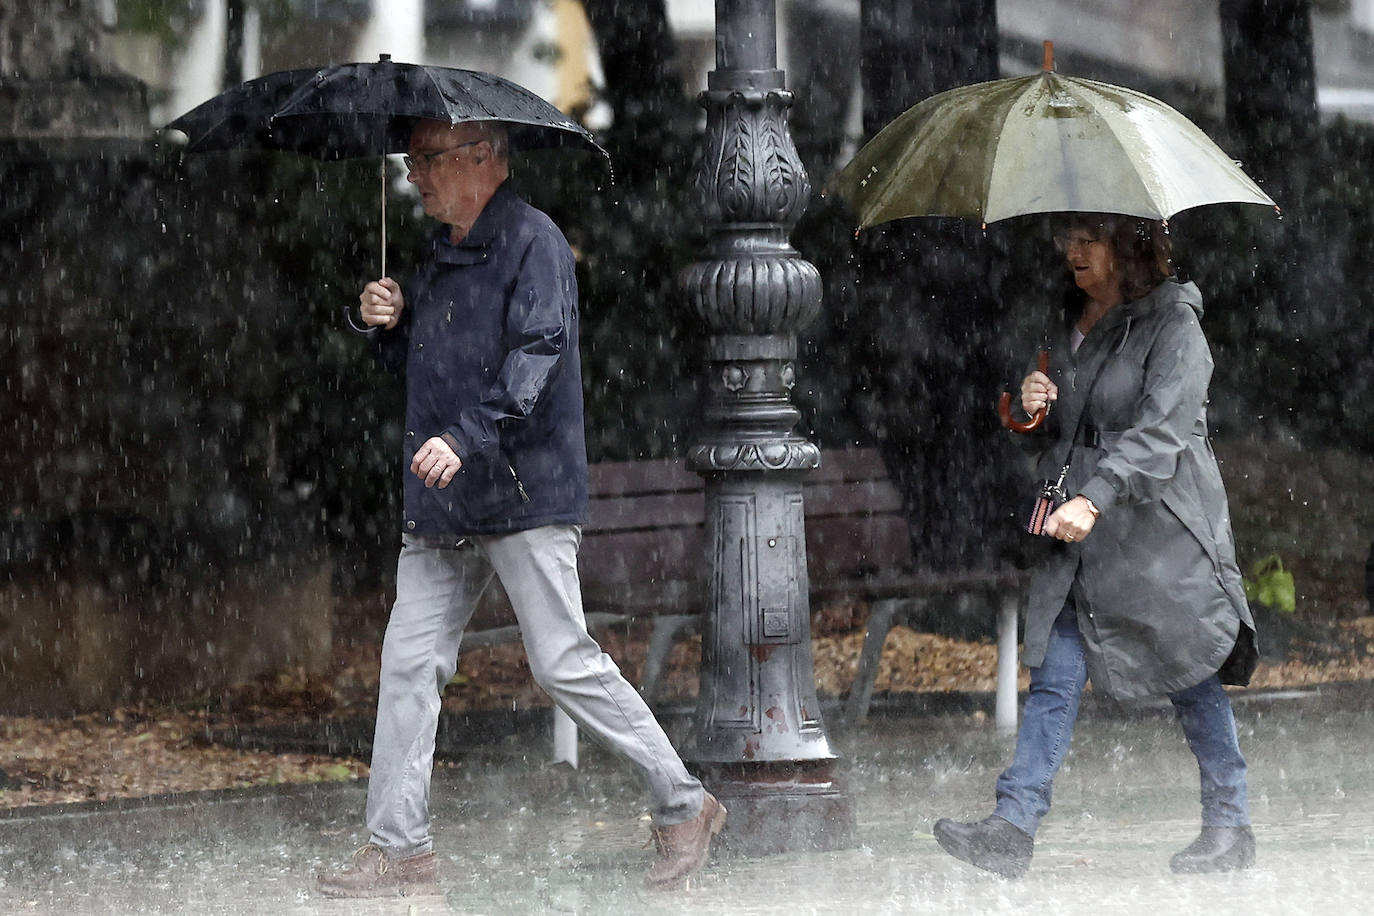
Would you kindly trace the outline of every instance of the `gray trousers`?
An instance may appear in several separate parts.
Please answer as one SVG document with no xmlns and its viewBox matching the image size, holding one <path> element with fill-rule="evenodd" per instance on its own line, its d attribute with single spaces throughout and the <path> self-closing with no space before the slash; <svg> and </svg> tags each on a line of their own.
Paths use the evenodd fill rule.
<svg viewBox="0 0 1374 916">
<path fill-rule="evenodd" d="M 639 767 L 654 799 L 653 819 L 662 826 L 686 821 L 699 814 L 705 797 L 700 781 L 691 776 L 642 698 L 586 630 L 575 557 L 582 537 L 577 526 L 550 526 L 505 535 L 472 538 L 459 547 L 455 539 L 404 537 L 397 570 L 397 594 L 383 643 L 378 709 L 367 803 L 367 822 L 372 841 L 396 858 L 432 850 L 429 800 L 435 741 L 442 691 L 456 671 L 461 636 L 493 574 L 500 578 L 518 619 L 534 679 L 586 733 Z"/>
</svg>

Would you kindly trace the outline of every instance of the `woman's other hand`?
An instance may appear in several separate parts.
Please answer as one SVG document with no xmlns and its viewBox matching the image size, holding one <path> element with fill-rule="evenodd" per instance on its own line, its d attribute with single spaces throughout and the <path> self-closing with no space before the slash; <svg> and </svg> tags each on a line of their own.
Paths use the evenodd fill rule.
<svg viewBox="0 0 1374 916">
<path fill-rule="evenodd" d="M 1051 514 L 1044 524 L 1045 535 L 1067 542 L 1082 541 L 1092 530 L 1097 518 L 1088 499 L 1083 496 L 1076 496 L 1066 502 Z"/>
<path fill-rule="evenodd" d="M 1058 388 L 1045 373 L 1034 371 L 1023 379 L 1021 386 L 1021 403 L 1026 415 L 1033 416 L 1041 409 L 1048 408 L 1049 404 L 1057 400 Z"/>
</svg>

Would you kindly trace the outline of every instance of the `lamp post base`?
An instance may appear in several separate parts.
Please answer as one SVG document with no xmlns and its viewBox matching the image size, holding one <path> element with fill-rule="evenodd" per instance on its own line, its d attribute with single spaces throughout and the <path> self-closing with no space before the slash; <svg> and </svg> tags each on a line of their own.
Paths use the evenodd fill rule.
<svg viewBox="0 0 1374 916">
<path fill-rule="evenodd" d="M 855 817 L 850 799 L 844 794 L 832 760 L 814 763 L 758 764 L 718 764 L 701 766 L 699 774 L 729 812 L 727 824 L 717 842 L 722 855 L 755 857 L 796 852 L 825 851 L 852 848 L 855 844 Z"/>
</svg>

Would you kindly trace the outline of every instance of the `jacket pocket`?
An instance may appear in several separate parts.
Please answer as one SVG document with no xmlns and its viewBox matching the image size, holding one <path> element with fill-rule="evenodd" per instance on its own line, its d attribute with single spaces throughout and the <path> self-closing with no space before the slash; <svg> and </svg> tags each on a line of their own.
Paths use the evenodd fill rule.
<svg viewBox="0 0 1374 916">
<path fill-rule="evenodd" d="M 446 505 L 446 509 L 473 522 L 489 522 L 513 516 L 529 498 L 513 467 L 500 452 L 488 456 L 475 457 L 463 466 L 445 491 L 434 488 L 428 491 Z"/>
<path fill-rule="evenodd" d="M 463 496 L 464 507 L 471 518 L 482 522 L 514 515 L 522 505 L 529 502 L 529 494 L 525 492 L 525 487 L 515 472 L 515 467 L 497 450 L 489 459 L 475 461 L 467 491 Z"/>
<path fill-rule="evenodd" d="M 1209 519 L 1204 514 L 1194 494 L 1174 486 L 1163 495 L 1162 502 L 1169 512 L 1193 537 L 1210 562 L 1216 575 L 1220 575 L 1222 568 L 1221 560 L 1217 552 L 1217 541 Z"/>
</svg>

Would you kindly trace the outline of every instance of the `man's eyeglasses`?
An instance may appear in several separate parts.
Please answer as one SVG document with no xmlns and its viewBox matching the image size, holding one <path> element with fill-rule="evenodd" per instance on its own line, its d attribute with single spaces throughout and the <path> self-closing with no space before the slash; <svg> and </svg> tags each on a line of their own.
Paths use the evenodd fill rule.
<svg viewBox="0 0 1374 916">
<path fill-rule="evenodd" d="M 1072 248 L 1085 248 L 1095 243 L 1105 241 L 1105 236 L 1093 236 L 1082 233 L 1067 233 L 1054 235 L 1054 243 L 1057 250 L 1061 253 L 1066 253 Z"/>
<path fill-rule="evenodd" d="M 435 161 L 438 157 L 481 142 L 481 140 L 473 140 L 445 149 L 433 152 L 417 153 L 414 159 L 409 154 L 402 157 L 403 164 L 409 172 L 423 173 L 428 172 L 433 166 Z"/>
</svg>

